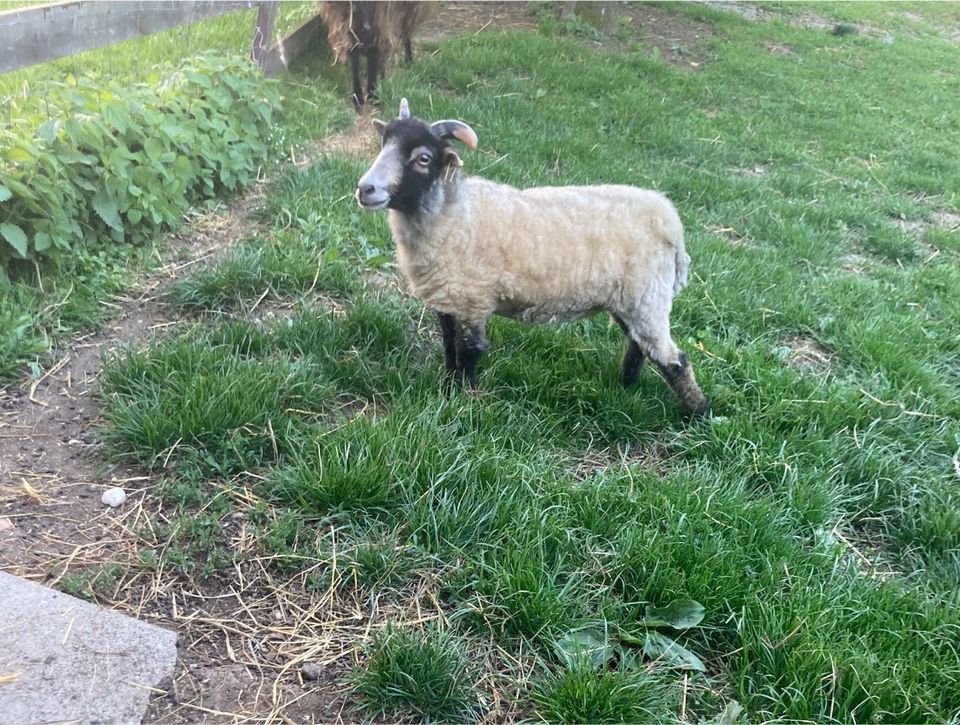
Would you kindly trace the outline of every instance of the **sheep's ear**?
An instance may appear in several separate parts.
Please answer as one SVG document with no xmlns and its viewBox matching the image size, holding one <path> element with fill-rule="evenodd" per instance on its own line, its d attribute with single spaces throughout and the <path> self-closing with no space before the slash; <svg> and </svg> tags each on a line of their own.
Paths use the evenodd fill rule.
<svg viewBox="0 0 960 725">
<path fill-rule="evenodd" d="M 463 161 L 455 151 L 449 147 L 444 150 L 442 155 L 443 165 L 447 167 L 459 168 L 463 166 Z"/>
<path fill-rule="evenodd" d="M 372 123 L 379 134 L 382 136 L 384 135 L 387 125 L 384 121 L 377 119 L 373 119 Z"/>
</svg>

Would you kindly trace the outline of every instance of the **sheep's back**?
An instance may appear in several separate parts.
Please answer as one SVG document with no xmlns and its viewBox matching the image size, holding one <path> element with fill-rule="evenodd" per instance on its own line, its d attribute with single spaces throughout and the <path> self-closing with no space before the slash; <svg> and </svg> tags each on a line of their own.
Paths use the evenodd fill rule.
<svg viewBox="0 0 960 725">
<path fill-rule="evenodd" d="M 406 2 L 399 0 L 379 0 L 375 2 L 356 2 L 352 0 L 330 0 L 317 3 L 319 12 L 328 32 L 328 39 L 336 62 L 344 62 L 353 47 L 376 45 L 383 64 L 398 51 L 405 35 L 410 35 L 435 13 L 435 3 L 425 2 Z"/>
<path fill-rule="evenodd" d="M 603 309 L 621 309 L 646 295 L 651 286 L 666 287 L 670 298 L 678 291 L 686 274 L 682 224 L 670 201 L 656 192 L 625 186 L 573 187 L 546 187 L 522 190 L 476 178 L 467 178 L 445 204 L 445 210 L 425 234 L 409 234 L 400 215 L 393 217 L 394 236 L 400 243 L 398 259 L 417 296 L 435 309 L 466 312 L 477 317 L 494 312 L 532 322 L 572 319 Z"/>
<path fill-rule="evenodd" d="M 353 2 L 338 0 L 336 1 L 318 2 L 318 10 L 321 18 L 327 29 L 327 37 L 336 62 L 344 62 L 350 49 L 358 42 L 351 30 L 351 23 L 354 11 Z"/>
<path fill-rule="evenodd" d="M 645 286 L 651 277 L 669 280 L 672 286 L 685 271 L 678 268 L 678 261 L 685 258 L 682 224 L 672 204 L 660 193 L 634 187 L 608 185 L 572 187 L 541 187 L 515 192 L 504 199 L 500 193 L 492 193 L 482 203 L 487 210 L 474 234 L 478 244 L 495 248 L 502 269 L 511 270 L 516 279 L 516 294 L 522 293 L 533 301 L 555 298 L 580 300 L 585 312 L 593 305 L 605 306 L 616 296 Z"/>
</svg>

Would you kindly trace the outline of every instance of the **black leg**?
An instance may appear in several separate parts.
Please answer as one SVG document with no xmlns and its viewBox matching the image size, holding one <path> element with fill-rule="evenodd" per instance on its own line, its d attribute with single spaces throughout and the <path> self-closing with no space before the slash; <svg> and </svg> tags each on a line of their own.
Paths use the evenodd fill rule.
<svg viewBox="0 0 960 725">
<path fill-rule="evenodd" d="M 458 368 L 457 363 L 457 350 L 456 346 L 457 330 L 456 320 L 450 315 L 443 313 L 437 313 L 443 340 L 445 356 L 446 370 L 451 373 L 456 373 Z"/>
<path fill-rule="evenodd" d="M 620 369 L 620 376 L 622 384 L 626 387 L 633 385 L 639 377 L 645 362 L 645 356 L 639 346 L 630 336 L 629 330 L 626 325 L 620 317 L 613 315 L 614 320 L 617 322 L 627 339 L 627 346 L 622 361 Z"/>
<path fill-rule="evenodd" d="M 353 93 L 352 100 L 354 105 L 357 110 L 361 109 L 364 103 L 364 99 L 360 74 L 360 48 L 356 46 L 349 50 L 349 59 L 351 67 L 353 86 Z"/>
<path fill-rule="evenodd" d="M 675 393 L 684 409 L 684 418 L 707 418 L 710 414 L 710 404 L 708 399 L 704 396 L 695 379 L 692 368 L 685 354 L 681 352 L 678 362 L 665 365 L 657 363 L 667 383 Z"/>
<path fill-rule="evenodd" d="M 628 338 L 628 343 L 623 358 L 620 370 L 621 383 L 626 387 L 633 385 L 638 379 L 645 361 L 645 355 L 634 340 Z"/>
<path fill-rule="evenodd" d="M 488 348 L 489 344 L 485 337 L 484 326 L 480 325 L 463 325 L 457 334 L 457 359 L 458 365 L 457 378 L 461 381 L 465 379 L 471 388 L 477 388 L 476 366 L 479 359 Z"/>
<path fill-rule="evenodd" d="M 407 64 L 411 63 L 413 59 L 412 45 L 411 41 L 411 37 L 409 34 L 404 37 L 405 59 Z"/>
<path fill-rule="evenodd" d="M 374 99 L 378 78 L 378 74 L 382 71 L 380 55 L 378 49 L 374 46 L 370 46 L 367 50 L 367 99 L 371 101 Z"/>
</svg>

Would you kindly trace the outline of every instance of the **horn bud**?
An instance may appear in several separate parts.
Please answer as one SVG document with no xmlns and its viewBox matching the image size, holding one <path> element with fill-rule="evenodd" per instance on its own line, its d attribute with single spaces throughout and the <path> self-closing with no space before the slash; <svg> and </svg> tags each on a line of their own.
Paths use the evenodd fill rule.
<svg viewBox="0 0 960 725">
<path fill-rule="evenodd" d="M 399 119 L 410 119 L 410 114 L 409 105 L 406 98 L 401 98 L 398 116 Z"/>
<path fill-rule="evenodd" d="M 442 120 L 433 123 L 430 127 L 431 132 L 442 138 L 455 138 L 471 149 L 476 149 L 478 144 L 478 139 L 477 135 L 470 126 L 463 122 L 458 120 Z"/>
</svg>

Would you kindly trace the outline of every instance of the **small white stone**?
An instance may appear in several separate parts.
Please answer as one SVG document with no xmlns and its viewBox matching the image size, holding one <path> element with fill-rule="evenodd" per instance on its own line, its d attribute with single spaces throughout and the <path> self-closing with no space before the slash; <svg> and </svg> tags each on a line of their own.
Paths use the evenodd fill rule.
<svg viewBox="0 0 960 725">
<path fill-rule="evenodd" d="M 320 680 L 324 674 L 324 669 L 322 665 L 312 662 L 306 662 L 301 667 L 301 674 L 305 680 L 313 681 Z"/>
<path fill-rule="evenodd" d="M 118 487 L 114 487 L 106 490 L 102 495 L 101 499 L 102 503 L 114 508 L 118 507 L 124 503 L 126 499 L 126 495 L 123 489 Z"/>
</svg>

